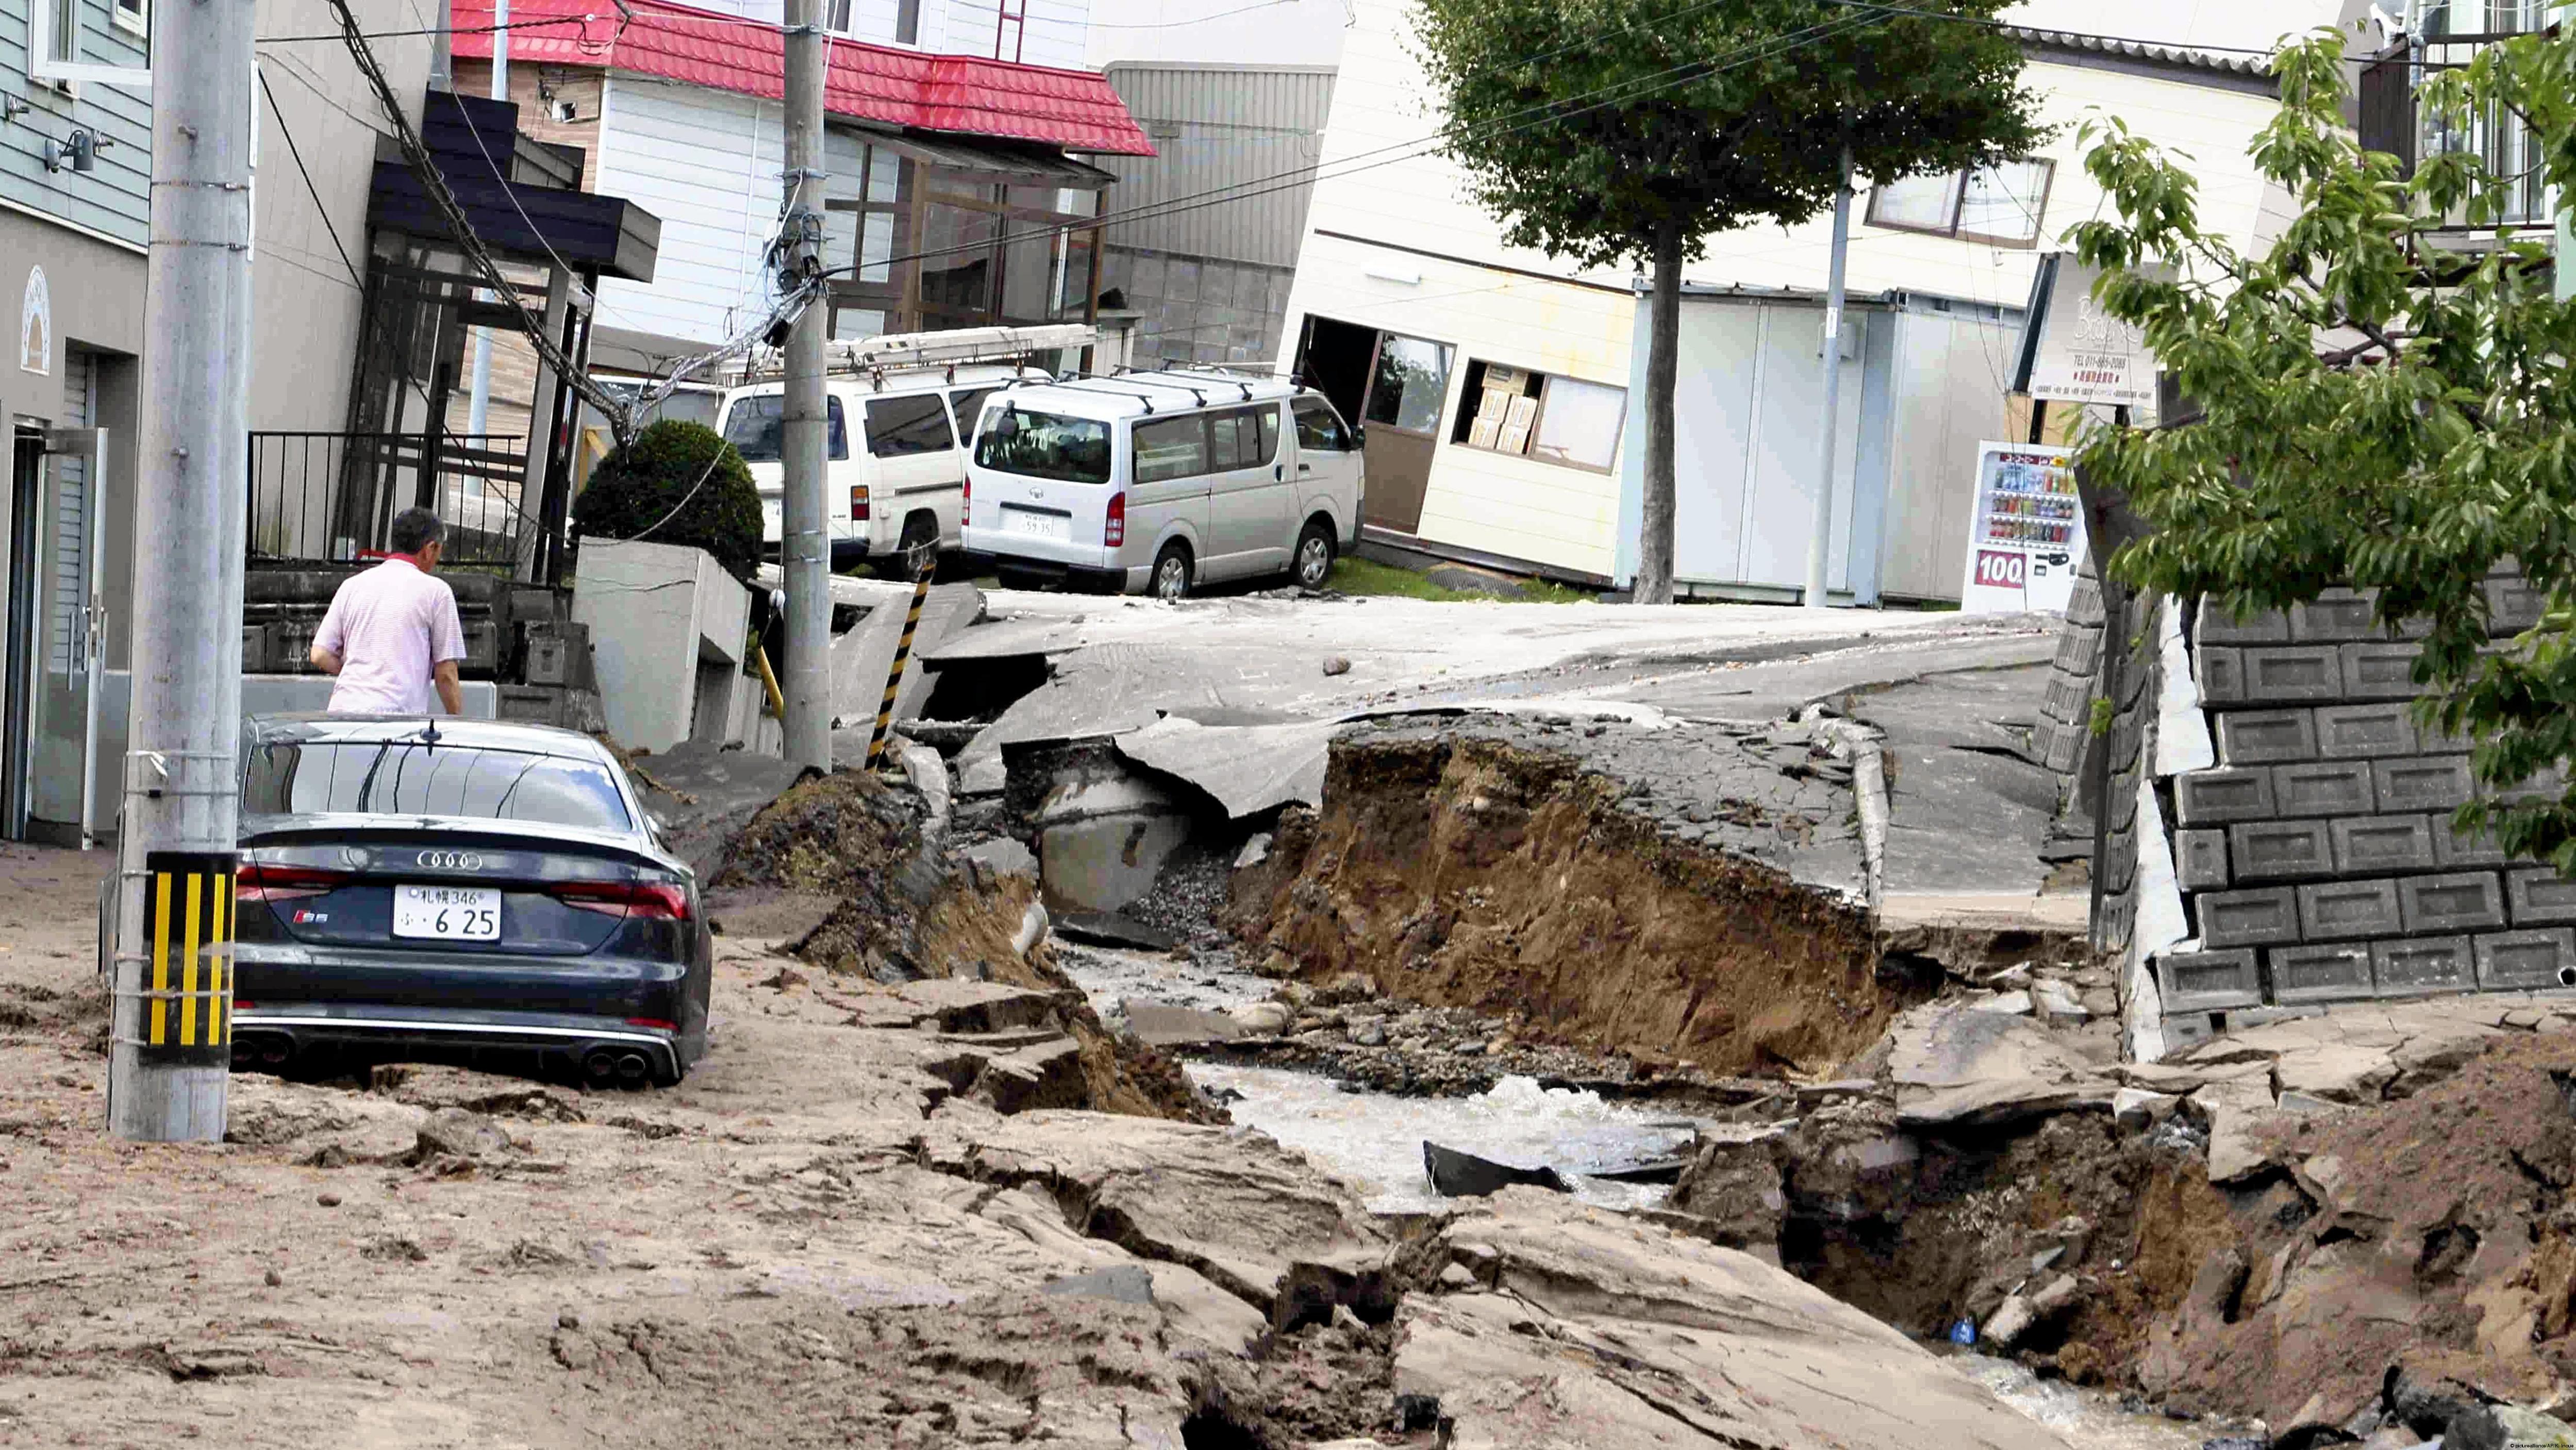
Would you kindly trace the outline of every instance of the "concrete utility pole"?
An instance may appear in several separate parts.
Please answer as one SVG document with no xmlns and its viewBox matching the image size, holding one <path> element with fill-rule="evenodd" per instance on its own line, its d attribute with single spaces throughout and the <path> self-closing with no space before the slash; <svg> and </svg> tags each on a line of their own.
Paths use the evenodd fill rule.
<svg viewBox="0 0 2576 1450">
<path fill-rule="evenodd" d="M 132 604 L 132 691 L 120 842 L 122 893 L 114 958 L 109 1118 L 116 1137 L 155 1141 L 220 1141 L 224 1133 L 230 1037 L 232 919 L 247 463 L 247 384 L 251 361 L 251 105 L 255 7 L 251 0 L 179 0 L 153 7 L 153 153 Z"/>
<path fill-rule="evenodd" d="M 782 531 L 786 598 L 785 759 L 826 772 L 831 770 L 830 617 L 824 357 L 829 307 L 820 297 L 799 316 L 787 340 L 782 449 L 784 484 Z M 783 286 L 799 285 L 819 267 L 825 183 L 823 115 L 827 45 L 820 21 L 821 0 L 786 0 L 784 12 L 784 110 L 788 245 L 781 262 Z"/>
<path fill-rule="evenodd" d="M 487 434 L 493 336 L 489 327 L 474 328 L 475 344 L 471 376 L 468 435 Z M 493 44 L 489 96 L 496 101 L 509 100 L 508 75 L 509 53 L 509 0 L 495 0 L 492 39 Z M 478 300 L 497 301 L 486 289 L 477 289 Z M 530 434 L 539 432 L 532 412 Z M 444 427 L 444 419 L 432 419 L 433 426 Z"/>
<path fill-rule="evenodd" d="M 1842 329 L 1845 300 L 1845 275 L 1849 236 L 1852 160 L 1848 144 L 1841 152 L 1839 185 L 1835 194 L 1827 299 L 1822 342 L 1824 377 L 1819 473 L 1814 500 L 1813 527 L 1806 561 L 1804 603 L 1809 608 L 1826 608 L 1829 603 L 1827 582 L 1833 527 L 1833 480 L 1836 463 Z"/>
</svg>

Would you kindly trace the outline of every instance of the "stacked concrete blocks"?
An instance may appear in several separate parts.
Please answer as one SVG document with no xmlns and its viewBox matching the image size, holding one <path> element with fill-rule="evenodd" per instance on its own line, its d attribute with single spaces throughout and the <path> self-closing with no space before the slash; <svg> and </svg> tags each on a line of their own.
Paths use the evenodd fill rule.
<svg viewBox="0 0 2576 1450">
<path fill-rule="evenodd" d="M 2454 832 L 2451 814 L 2475 789 L 2463 744 L 2423 737 L 2411 714 L 2420 629 L 2387 630 L 2373 623 L 2370 595 L 2341 589 L 2289 610 L 2238 620 L 2203 603 L 2193 633 L 2193 664 L 2218 747 L 2218 767 L 2174 779 L 2176 869 L 2204 950 L 2164 958 L 2157 969 L 2168 1015 L 2479 990 L 2525 990 L 2576 985 L 2576 886 L 2547 869 L 2510 861 L 2490 840 Z M 2517 579 L 2489 580 L 2490 610 L 2498 634 L 2514 633 L 2536 620 L 2540 601 Z"/>
<path fill-rule="evenodd" d="M 2060 777 L 2071 777 L 2082 761 L 2091 726 L 2091 706 L 2098 689 L 2105 615 L 2099 582 L 2087 571 L 2076 581 L 2033 741 L 2034 755 Z"/>
</svg>

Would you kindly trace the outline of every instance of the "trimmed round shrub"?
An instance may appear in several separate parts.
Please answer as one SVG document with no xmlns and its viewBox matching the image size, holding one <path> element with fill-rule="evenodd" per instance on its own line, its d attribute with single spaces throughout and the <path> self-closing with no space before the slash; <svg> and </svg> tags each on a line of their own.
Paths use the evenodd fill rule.
<svg viewBox="0 0 2576 1450">
<path fill-rule="evenodd" d="M 762 506 L 747 466 L 735 449 L 713 430 L 694 422 L 667 420 L 655 423 L 602 460 L 574 504 L 573 521 L 577 536 L 621 542 L 643 536 L 643 542 L 695 547 L 708 552 L 728 573 L 748 584 L 761 559 L 763 527 Z"/>
</svg>

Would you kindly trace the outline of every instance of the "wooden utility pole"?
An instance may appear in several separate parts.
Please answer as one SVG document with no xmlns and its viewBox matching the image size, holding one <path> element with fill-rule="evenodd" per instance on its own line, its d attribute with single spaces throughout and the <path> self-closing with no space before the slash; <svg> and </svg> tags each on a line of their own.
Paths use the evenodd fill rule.
<svg viewBox="0 0 2576 1450">
<path fill-rule="evenodd" d="M 197 0 L 153 6 L 153 152 L 131 624 L 132 686 L 120 832 L 121 898 L 114 955 L 108 1117 L 116 1137 L 152 1141 L 219 1141 L 224 1137 L 230 1049 L 231 957 L 247 465 L 247 383 L 251 367 L 251 115 L 255 24 L 253 0 Z"/>
</svg>

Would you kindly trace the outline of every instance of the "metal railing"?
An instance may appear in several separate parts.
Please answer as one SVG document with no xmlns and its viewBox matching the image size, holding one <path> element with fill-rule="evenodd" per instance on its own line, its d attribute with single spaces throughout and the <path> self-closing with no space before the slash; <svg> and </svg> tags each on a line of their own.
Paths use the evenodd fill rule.
<svg viewBox="0 0 2576 1450">
<path fill-rule="evenodd" d="M 444 560 L 458 566 L 514 567 L 532 517 L 521 509 L 525 478 L 525 440 L 522 436 L 254 432 L 249 435 L 249 553 L 254 564 L 343 563 L 387 547 L 391 519 L 405 508 L 426 504 L 448 524 Z"/>
</svg>

